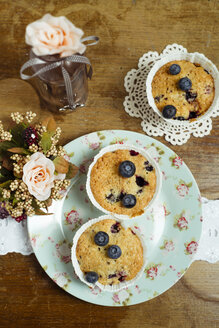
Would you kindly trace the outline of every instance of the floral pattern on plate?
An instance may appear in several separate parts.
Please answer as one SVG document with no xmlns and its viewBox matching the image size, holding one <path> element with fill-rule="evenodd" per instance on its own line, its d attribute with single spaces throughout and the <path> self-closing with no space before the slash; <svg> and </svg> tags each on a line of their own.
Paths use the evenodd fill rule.
<svg viewBox="0 0 219 328">
<path fill-rule="evenodd" d="M 197 249 L 202 227 L 202 216 L 200 194 L 196 182 L 188 168 L 183 162 L 172 150 L 156 140 L 145 135 L 127 131 L 117 130 L 111 130 L 91 133 L 81 137 L 64 146 L 71 162 L 80 167 L 80 172 L 67 196 L 63 202 L 53 202 L 50 212 L 55 214 L 50 216 L 28 218 L 28 229 L 34 251 L 39 262 L 46 272 L 58 285 L 69 293 L 85 301 L 106 306 L 119 306 L 136 304 L 147 301 L 163 293 L 177 282 L 184 274 L 192 262 L 192 258 Z M 90 288 L 81 282 L 75 274 L 69 257 L 69 253 L 73 237 L 78 228 L 85 222 L 102 214 L 88 200 L 85 188 L 87 170 L 94 157 L 101 148 L 114 143 L 126 143 L 136 145 L 146 149 L 158 163 L 163 175 L 163 181 L 161 193 L 156 206 L 138 218 L 132 219 L 128 222 L 134 232 L 139 230 L 146 242 L 148 263 L 143 275 L 134 285 L 117 293 L 102 292 L 97 288 Z"/>
<path fill-rule="evenodd" d="M 60 260 L 61 261 L 67 264 L 68 263 L 71 261 L 71 250 L 72 244 L 68 243 L 65 239 L 64 241 L 61 241 L 55 245 L 56 251 L 56 255 Z"/>
</svg>

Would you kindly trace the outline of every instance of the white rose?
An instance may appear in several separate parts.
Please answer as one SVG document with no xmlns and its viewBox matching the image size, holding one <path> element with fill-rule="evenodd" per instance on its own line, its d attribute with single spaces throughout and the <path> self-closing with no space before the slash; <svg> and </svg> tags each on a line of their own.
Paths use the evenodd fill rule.
<svg viewBox="0 0 219 328">
<path fill-rule="evenodd" d="M 39 152 L 37 152 L 30 156 L 30 161 L 25 164 L 23 168 L 23 175 L 22 179 L 27 186 L 30 194 L 40 201 L 44 201 L 48 199 L 51 193 L 51 189 L 54 185 L 53 180 L 54 182 L 54 174 L 55 168 L 54 163 L 43 154 Z"/>
<path fill-rule="evenodd" d="M 27 44 L 33 47 L 32 49 L 34 53 L 38 56 L 42 56 L 56 54 L 60 54 L 60 57 L 64 57 L 72 55 L 76 53 L 83 54 L 86 48 L 86 46 L 81 42 L 81 38 L 84 34 L 82 30 L 74 26 L 65 16 L 55 17 L 49 14 L 46 14 L 40 19 L 28 25 L 26 28 L 25 40 Z"/>
</svg>

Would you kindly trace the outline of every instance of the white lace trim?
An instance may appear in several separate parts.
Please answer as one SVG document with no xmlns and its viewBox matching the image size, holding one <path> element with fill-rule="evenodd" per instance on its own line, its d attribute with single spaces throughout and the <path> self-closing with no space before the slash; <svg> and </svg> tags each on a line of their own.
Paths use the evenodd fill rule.
<svg viewBox="0 0 219 328">
<path fill-rule="evenodd" d="M 194 260 L 200 260 L 207 261 L 210 263 L 214 263 L 219 261 L 219 200 L 209 200 L 205 198 L 202 198 L 203 220 L 203 228 L 201 238 L 199 242 L 199 247 Z M 4 255 L 10 252 L 15 252 L 20 253 L 24 255 L 29 255 L 33 252 L 27 231 L 27 226 L 26 221 L 22 221 L 21 223 L 17 223 L 13 218 L 9 218 L 4 220 L 0 220 L 0 255 Z"/>
<path fill-rule="evenodd" d="M 124 106 L 126 112 L 133 117 L 137 117 L 142 119 L 142 127 L 148 136 L 164 136 L 167 141 L 174 145 L 181 145 L 187 142 L 191 135 L 198 137 L 202 137 L 209 134 L 212 128 L 212 122 L 211 117 L 219 116 L 219 108 L 218 104 L 205 120 L 194 122 L 191 124 L 178 124 L 174 121 L 174 125 L 164 120 L 155 113 L 153 109 L 149 106 L 146 94 L 146 80 L 149 73 L 156 61 L 169 54 L 180 53 L 187 53 L 187 49 L 180 45 L 176 44 L 172 44 L 167 46 L 160 55 L 156 52 L 149 52 L 143 55 L 139 60 L 138 69 L 133 69 L 127 73 L 124 82 L 125 88 L 129 95 L 125 97 Z"/>
</svg>

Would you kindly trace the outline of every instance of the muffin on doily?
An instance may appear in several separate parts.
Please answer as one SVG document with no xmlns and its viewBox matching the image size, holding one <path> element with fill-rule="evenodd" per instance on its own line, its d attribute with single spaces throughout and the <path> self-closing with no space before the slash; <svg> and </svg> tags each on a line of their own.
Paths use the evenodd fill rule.
<svg viewBox="0 0 219 328">
<path fill-rule="evenodd" d="M 172 61 L 162 66 L 156 73 L 152 82 L 152 93 L 157 107 L 165 118 L 172 118 L 180 120 L 184 120 L 193 119 L 205 113 L 211 105 L 213 101 L 215 93 L 214 80 L 210 73 L 198 64 L 183 60 L 176 61 Z"/>
<path fill-rule="evenodd" d="M 218 94 L 219 80 L 218 71 L 215 65 L 203 55 L 198 53 L 177 53 L 163 57 L 155 63 L 147 77 L 146 86 L 148 101 L 150 105 L 158 115 L 172 123 L 182 121 L 191 122 L 207 118 L 218 104 Z"/>
<path fill-rule="evenodd" d="M 129 218 L 139 216 L 157 199 L 161 185 L 161 179 L 159 169 L 157 164 L 149 155 L 146 151 L 138 147 L 126 145 L 114 145 L 103 148 L 95 158 L 93 162 L 89 168 L 87 182 L 87 191 L 91 201 L 99 209 L 106 213 L 111 213 L 120 218 Z"/>
<path fill-rule="evenodd" d="M 72 262 L 76 273 L 83 282 L 90 286 L 96 285 L 104 290 L 113 291 L 123 288 L 133 283 L 136 279 L 140 277 L 144 269 L 146 260 L 145 247 L 137 234 L 130 228 L 125 229 L 120 222 L 116 220 L 110 215 L 106 215 L 99 218 L 89 221 L 78 230 L 73 240 L 72 255 Z"/>
</svg>

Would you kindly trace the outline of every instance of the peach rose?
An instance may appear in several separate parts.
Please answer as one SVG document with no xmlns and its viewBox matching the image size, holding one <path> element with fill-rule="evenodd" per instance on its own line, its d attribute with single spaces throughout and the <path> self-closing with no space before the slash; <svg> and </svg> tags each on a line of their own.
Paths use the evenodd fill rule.
<svg viewBox="0 0 219 328">
<path fill-rule="evenodd" d="M 86 47 L 81 41 L 81 37 L 83 36 L 83 31 L 80 29 L 75 27 L 65 16 L 55 17 L 49 14 L 46 14 L 40 19 L 30 24 L 26 28 L 26 32 L 25 39 L 27 44 L 31 46 L 34 53 L 38 56 L 42 56 L 56 54 L 60 54 L 60 57 L 64 57 L 72 55 L 76 53 L 84 54 Z"/>
<path fill-rule="evenodd" d="M 48 199 L 51 193 L 51 189 L 54 185 L 53 180 L 54 182 L 54 174 L 55 168 L 54 163 L 43 154 L 39 152 L 37 152 L 30 156 L 30 161 L 25 164 L 23 168 L 23 175 L 22 179 L 27 186 L 30 194 L 40 201 L 44 201 Z"/>
</svg>

